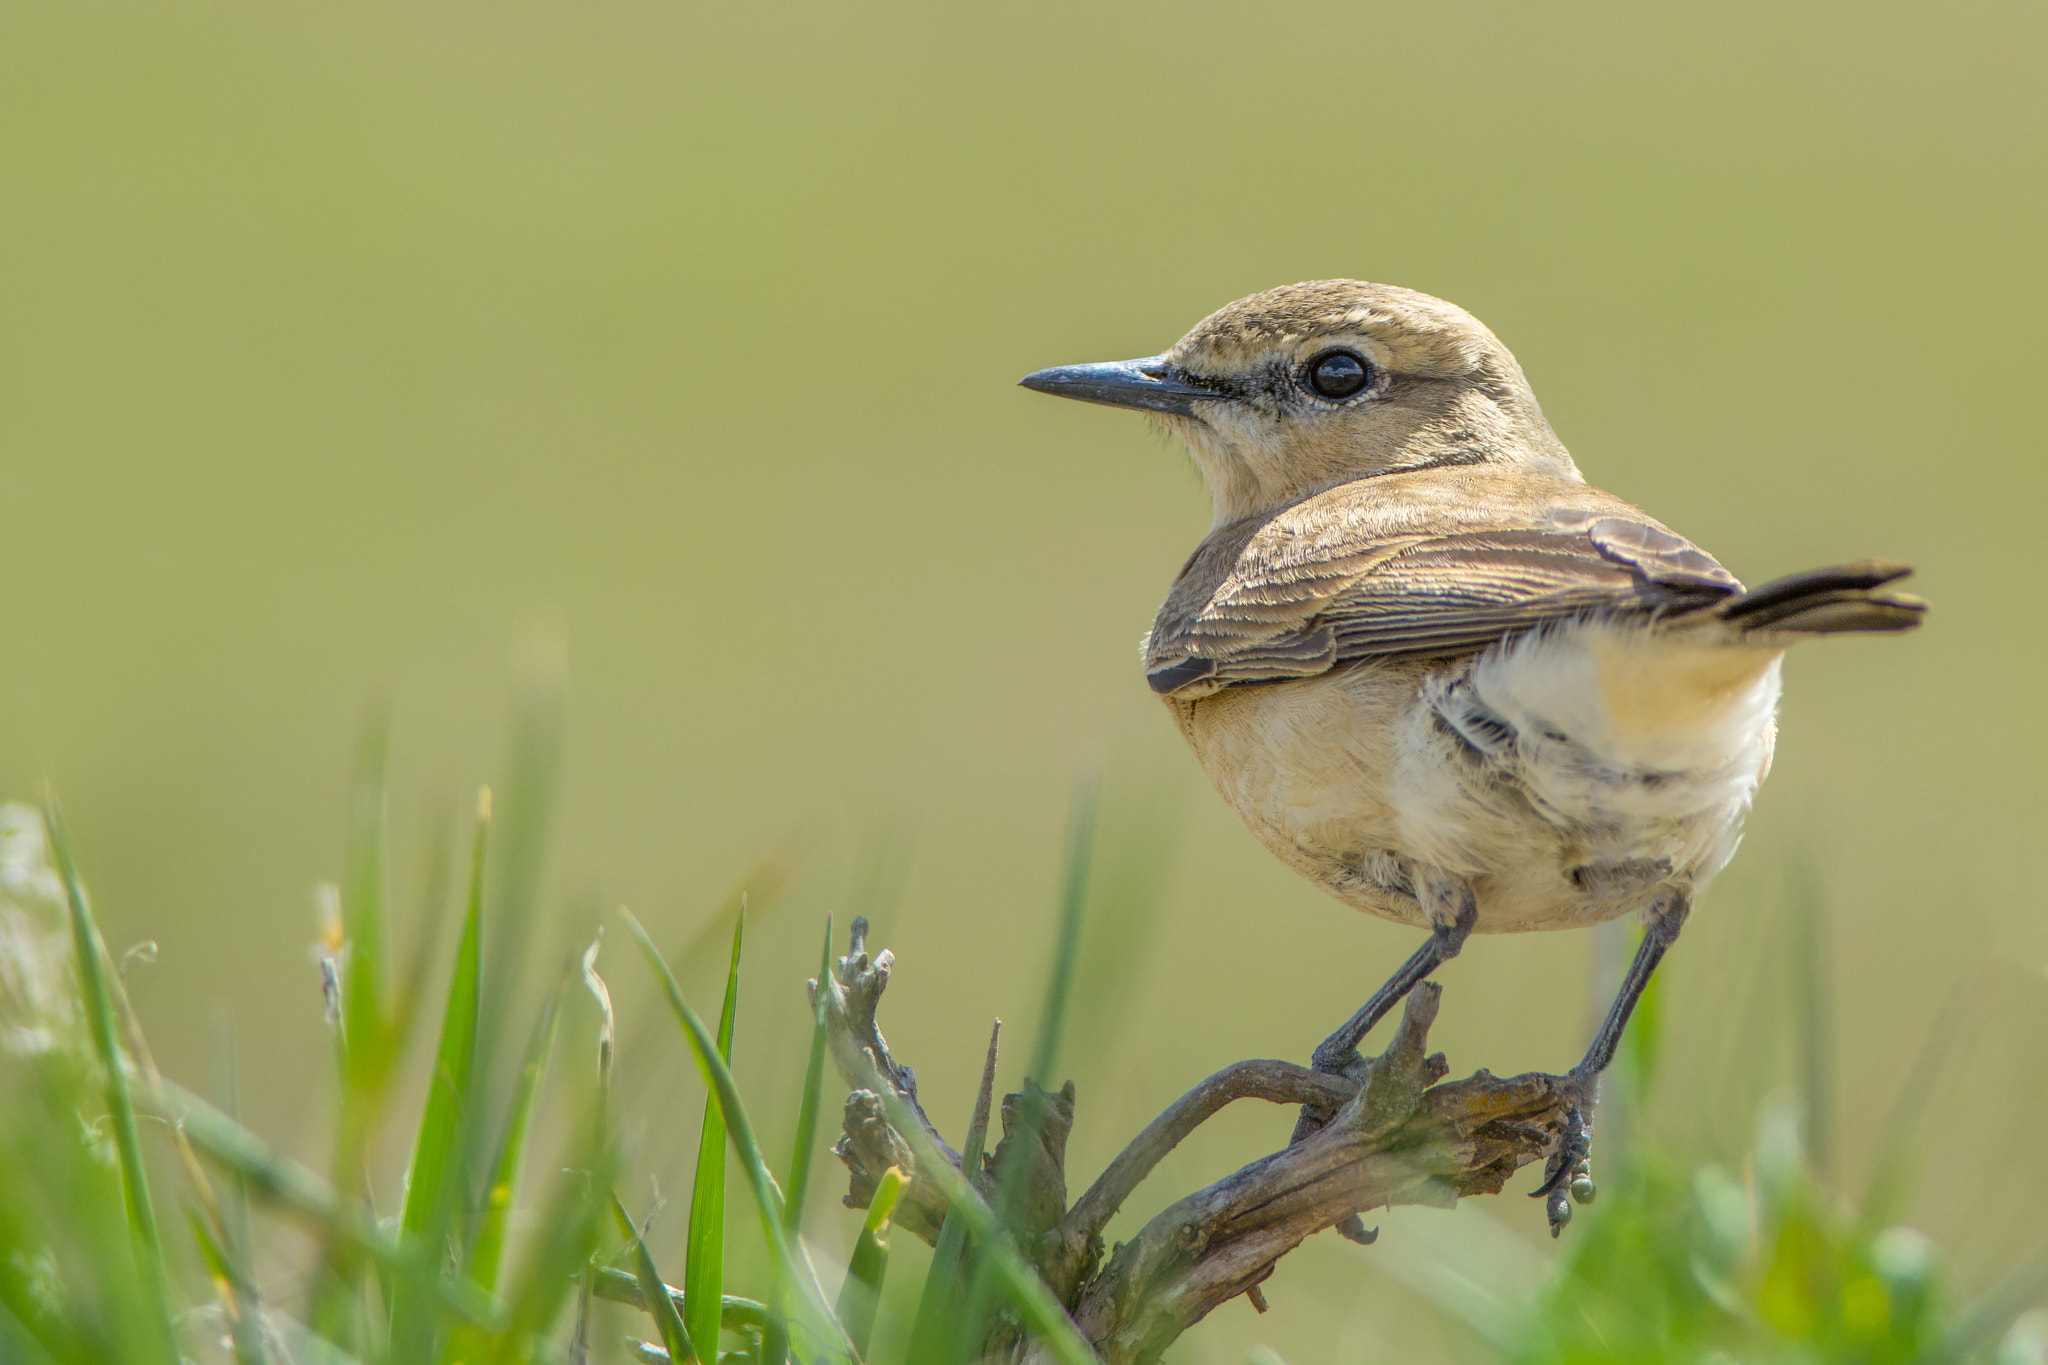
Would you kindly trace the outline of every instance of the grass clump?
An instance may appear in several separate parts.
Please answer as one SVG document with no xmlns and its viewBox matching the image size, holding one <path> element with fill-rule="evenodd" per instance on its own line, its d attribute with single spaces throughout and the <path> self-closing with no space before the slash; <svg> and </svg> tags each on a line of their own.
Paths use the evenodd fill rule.
<svg viewBox="0 0 2048 1365">
<path fill-rule="evenodd" d="M 610 997 L 592 948 L 522 1016 L 512 981 L 525 949 L 493 938 L 527 932 L 552 762 L 545 736 L 514 747 L 539 759 L 507 785 L 512 809 L 495 812 L 487 792 L 474 811 L 453 962 L 437 991 L 419 962 L 395 970 L 386 889 L 382 728 L 371 726 L 357 763 L 344 886 L 322 947 L 337 1103 L 331 1168 L 323 1175 L 281 1154 L 237 1120 L 230 1064 L 210 1099 L 159 1075 L 99 928 L 57 807 L 0 806 L 0 1362 L 40 1365 L 383 1365 L 540 1365 L 587 1361 L 958 1362 L 990 1342 L 1069 1365 L 1096 1358 L 1011 1239 L 1016 1187 L 1001 1171 L 987 1200 L 933 1149 L 913 1152 L 945 1189 L 949 1211 L 921 1291 L 892 1294 L 916 1312 L 891 1324 L 883 1295 L 900 1170 L 883 1176 L 844 1266 L 822 1275 L 799 1228 L 828 1078 L 821 990 L 784 1173 L 778 1180 L 732 1073 L 746 915 L 740 908 L 715 1027 L 692 1007 L 659 945 L 630 914 L 623 922 L 707 1087 L 681 1265 L 659 1265 L 634 1211 L 612 1114 Z M 1916 1232 L 1832 1208 L 1810 1170 L 1789 1114 L 1772 1109 L 1745 1164 L 1689 1168 L 1634 1150 L 1561 1260 L 1525 1270 L 1516 1293 L 1473 1296 L 1473 1258 L 1384 1243 L 1368 1253 L 1465 1322 L 1500 1360 L 1529 1365 L 1600 1361 L 1833 1362 L 1880 1365 L 1979 1360 L 2028 1365 L 2048 1354 L 2048 1327 L 2023 1313 L 2048 1287 L 2048 1266 L 2024 1266 L 1991 1298 L 1959 1314 L 1945 1293 L 1938 1254 Z M 1051 1075 L 1074 983 L 1096 822 L 1092 788 L 1077 803 L 1053 974 L 1032 1074 Z M 579 980 L 600 1003 L 594 1071 L 564 1065 L 565 1001 Z M 406 1185 L 388 1208 L 373 1200 L 364 1169 L 378 1136 L 394 1129 L 409 1136 Z M 420 1019 L 438 1018 L 426 1095 L 415 1114 L 400 1112 L 396 1081 Z M 303 1257 L 260 1265 L 251 1207 L 309 1234 Z M 752 1217 L 726 1227 L 728 1152 Z M 765 1252 L 765 1270 L 738 1295 L 726 1279 Z M 927 1134 L 908 1111 L 889 1115 L 914 1148 Z M 525 1044 L 497 1065 L 496 1040 Z M 727 1241 L 752 1225 L 745 1256 Z M 828 922 L 819 981 L 833 960 Z"/>
<path fill-rule="evenodd" d="M 746 914 L 738 915 L 716 1029 L 697 1016 L 657 944 L 629 914 L 624 920 L 708 1085 L 683 1263 L 665 1279 L 618 1190 L 623 1164 L 611 1117 L 611 1004 L 591 945 L 580 974 L 602 1005 L 595 1091 L 550 1077 L 569 976 L 521 1021 L 512 981 L 525 949 L 491 937 L 526 931 L 540 857 L 531 847 L 494 847 L 491 793 L 477 802 L 455 960 L 433 998 L 420 963 L 395 972 L 386 880 L 383 724 L 373 720 L 362 743 L 351 799 L 346 874 L 319 945 L 337 1092 L 332 1169 L 324 1176 L 279 1153 L 235 1118 L 232 1092 L 207 1100 L 158 1075 L 95 918 L 55 804 L 0 807 L 0 1244 L 0 1361 L 53 1365 L 177 1365 L 182 1360 L 234 1361 L 234 1365 L 531 1362 L 631 1359 L 856 1362 L 872 1333 L 888 1246 L 888 1202 L 869 1212 L 838 1307 L 827 1295 L 797 1230 L 825 1084 L 824 1015 L 818 1010 L 787 1179 L 773 1176 L 730 1069 Z M 758 1300 L 725 1294 L 727 1149 L 736 1160 L 769 1260 Z M 496 823 L 514 845 L 544 828 L 551 749 L 544 734 L 514 746 L 531 761 L 507 786 L 524 807 Z M 247 1200 L 312 1234 L 311 1265 L 254 1265 Z M 411 1133 L 406 1182 L 394 1209 L 379 1209 L 367 1188 L 367 1159 L 380 1134 L 396 1125 Z M 397 1083 L 417 1019 L 440 1016 L 425 1099 L 411 1119 L 397 1110 Z M 567 1116 L 565 1145 L 544 1165 L 528 1151 L 544 1099 L 552 1093 Z M 1037 1301 L 1019 1310 L 1058 1338 L 1057 1359 L 1089 1360 L 1070 1326 Z M 530 1042 L 507 1084 L 493 1085 L 491 1040 L 522 1035 Z M 603 1300 L 639 1307 L 647 1340 L 600 1325 Z M 258 1288 L 297 1280 L 297 1299 Z M 521 1210 L 534 1231 L 512 1235 Z"/>
</svg>

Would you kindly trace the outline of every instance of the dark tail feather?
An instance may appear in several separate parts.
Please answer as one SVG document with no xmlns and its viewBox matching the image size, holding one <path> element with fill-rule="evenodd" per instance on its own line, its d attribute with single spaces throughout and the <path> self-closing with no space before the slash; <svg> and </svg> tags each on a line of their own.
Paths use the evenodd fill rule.
<svg viewBox="0 0 2048 1365">
<path fill-rule="evenodd" d="M 1918 627 L 1928 607 L 1924 601 L 1912 595 L 1878 592 L 1879 587 L 1911 574 L 1911 566 L 1890 561 L 1869 560 L 1788 576 L 1739 597 L 1719 609 L 1721 617 L 1747 631 L 1806 634 L 1903 631 Z"/>
</svg>

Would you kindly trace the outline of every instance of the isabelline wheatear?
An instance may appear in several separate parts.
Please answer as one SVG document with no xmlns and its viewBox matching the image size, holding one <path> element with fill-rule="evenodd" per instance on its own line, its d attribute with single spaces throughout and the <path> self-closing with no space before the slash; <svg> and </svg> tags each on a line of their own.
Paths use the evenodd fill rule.
<svg viewBox="0 0 2048 1365">
<path fill-rule="evenodd" d="M 1807 636 L 1914 628 L 1925 604 L 1881 589 L 1909 568 L 1872 560 L 1790 576 L 1749 591 L 1709 555 L 1634 506 L 1588 485 L 1551 429 L 1512 354 L 1462 308 L 1407 289 L 1340 279 L 1287 286 L 1231 303 L 1155 358 L 1039 370 L 1021 382 L 1038 391 L 1143 411 L 1185 441 L 1213 494 L 1214 527 L 1181 569 L 1142 648 L 1148 677 L 1224 798 L 1272 853 L 1343 903 L 1430 931 L 1430 940 L 1313 1054 L 1319 1070 L 1355 1069 L 1362 1037 L 1410 988 L 1459 951 L 1468 934 L 1578 928 L 1637 911 L 1646 931 L 1617 999 L 1571 1079 L 1577 1096 L 1541 1187 L 1554 1234 L 1571 1215 L 1566 1190 L 1589 1199 L 1590 1106 L 1631 1011 L 1703 884 L 1727 863 L 1772 755 L 1783 651 Z"/>
</svg>

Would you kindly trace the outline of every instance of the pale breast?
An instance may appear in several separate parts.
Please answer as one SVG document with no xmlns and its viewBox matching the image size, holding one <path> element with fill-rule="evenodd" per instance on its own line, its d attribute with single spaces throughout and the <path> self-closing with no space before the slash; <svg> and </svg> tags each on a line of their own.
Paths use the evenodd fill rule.
<svg viewBox="0 0 2048 1365">
<path fill-rule="evenodd" d="M 1168 700 L 1206 773 L 1249 829 L 1281 860 L 1346 903 L 1401 922 L 1426 923 L 1417 902 L 1363 875 L 1374 853 L 1395 849 L 1403 842 L 1393 786 L 1400 768 L 1399 741 L 1430 664 L 1399 661 L 1356 665 L 1311 678 L 1274 685 L 1233 688 L 1194 702 Z"/>
<path fill-rule="evenodd" d="M 1258 838 L 1281 859 L 1347 904 L 1404 923 L 1426 922 L 1407 884 L 1406 862 L 1426 864 L 1473 879 L 1483 933 L 1558 928 L 1598 922 L 1633 910 L 1665 878 L 1700 884 L 1728 860 L 1771 752 L 1778 687 L 1778 654 L 1686 640 L 1633 625 L 1586 623 L 1523 637 L 1464 660 L 1369 662 L 1308 679 L 1228 690 L 1196 702 L 1169 702 L 1211 781 Z"/>
</svg>

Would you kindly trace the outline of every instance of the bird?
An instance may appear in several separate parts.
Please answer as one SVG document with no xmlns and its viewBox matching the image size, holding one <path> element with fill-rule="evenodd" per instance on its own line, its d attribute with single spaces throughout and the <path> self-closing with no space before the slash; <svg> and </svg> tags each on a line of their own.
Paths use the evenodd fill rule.
<svg viewBox="0 0 2048 1365">
<path fill-rule="evenodd" d="M 1591 1197 L 1591 1120 L 1600 1081 L 1639 998 L 1703 888 L 1730 860 L 1774 751 L 1783 654 L 1804 639 L 1841 633 L 1906 631 L 1920 625 L 1928 604 L 1891 588 L 1911 567 L 1877 558 L 1790 575 L 1750 590 L 1706 551 L 1631 504 L 1588 483 L 1549 424 L 1516 358 L 1484 324 L 1454 303 L 1398 286 L 1335 278 L 1273 288 L 1220 308 L 1159 356 L 1040 369 L 1019 381 L 1027 390 L 1139 411 L 1184 442 L 1212 497 L 1213 526 L 1180 569 L 1141 647 L 1146 677 L 1224 800 L 1278 860 L 1347 906 L 1430 933 L 1423 947 L 1312 1053 L 1315 1070 L 1360 1075 L 1359 1042 L 1412 988 L 1457 954 L 1470 934 L 1565 930 L 1636 914 L 1644 933 L 1615 999 L 1582 1059 L 1563 1076 L 1568 1103 L 1539 1188 L 1553 1237 Z M 1297 1140 L 1321 1122 L 1305 1111 Z"/>
</svg>

